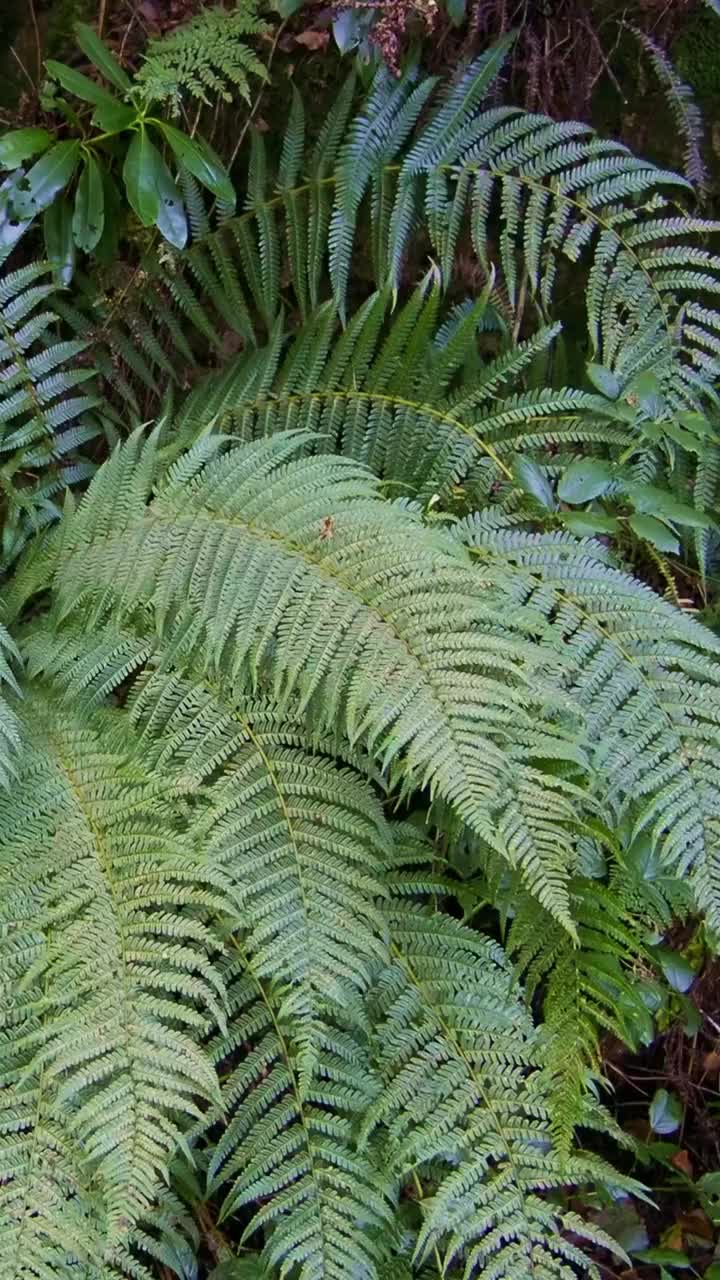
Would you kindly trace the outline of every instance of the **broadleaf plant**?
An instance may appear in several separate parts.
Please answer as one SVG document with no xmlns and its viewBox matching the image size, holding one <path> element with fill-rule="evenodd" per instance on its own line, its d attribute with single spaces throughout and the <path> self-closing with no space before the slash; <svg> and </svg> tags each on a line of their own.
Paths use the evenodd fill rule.
<svg viewBox="0 0 720 1280">
<path fill-rule="evenodd" d="M 86 254 L 102 246 L 104 233 L 111 247 L 117 239 L 112 210 L 125 199 L 143 226 L 155 226 L 164 240 L 177 249 L 184 248 L 190 233 L 188 217 L 178 183 L 178 168 L 183 168 L 215 196 L 222 199 L 226 211 L 234 207 L 234 190 L 222 163 L 204 139 L 190 136 L 153 113 L 154 98 L 141 83 L 132 81 L 100 38 L 85 24 L 76 25 L 79 46 L 112 90 L 64 63 L 49 59 L 44 65 L 50 84 L 45 96 L 45 107 L 67 116 L 68 124 L 57 128 L 81 133 L 79 137 L 55 137 L 46 129 L 19 129 L 0 136 L 0 169 L 11 170 L 5 217 L 24 229 L 44 211 L 46 256 L 55 264 L 59 282 L 69 284 L 75 265 L 70 245 Z M 63 211 L 70 202 L 73 211 L 67 237 L 60 232 L 69 225 Z M 54 85 L 79 103 L 75 106 L 63 98 Z M 29 168 L 19 166 L 41 153 Z M 83 113 L 82 103 L 93 109 Z M 163 152 L 175 170 L 173 174 Z"/>
</svg>

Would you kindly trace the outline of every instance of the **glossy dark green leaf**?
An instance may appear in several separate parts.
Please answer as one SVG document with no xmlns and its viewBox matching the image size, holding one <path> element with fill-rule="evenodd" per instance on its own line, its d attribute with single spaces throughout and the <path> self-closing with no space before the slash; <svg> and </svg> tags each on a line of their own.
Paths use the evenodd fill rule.
<svg viewBox="0 0 720 1280">
<path fill-rule="evenodd" d="M 163 159 L 159 156 L 159 163 L 156 173 L 156 186 L 159 199 L 159 207 L 156 224 L 164 238 L 176 248 L 181 249 L 185 246 L 188 236 L 188 223 L 181 194 Z"/>
<path fill-rule="evenodd" d="M 582 504 L 606 493 L 615 478 L 611 464 L 600 459 L 586 458 L 571 463 L 562 476 L 558 486 L 558 495 L 562 501 L 572 504 Z"/>
<path fill-rule="evenodd" d="M 665 490 L 656 486 L 640 484 L 631 484 L 626 486 L 626 492 L 638 512 L 644 513 L 692 527 L 709 527 L 713 522 L 707 514 L 697 510 L 688 504 L 681 503 Z"/>
<path fill-rule="evenodd" d="M 70 201 L 65 198 L 59 198 L 44 212 L 43 223 L 46 256 L 51 265 L 55 282 L 62 286 L 69 285 L 73 276 L 75 264 L 75 245 L 73 241 L 72 226 L 73 216 Z"/>
<path fill-rule="evenodd" d="M 628 396 L 632 396 L 637 399 L 639 408 L 649 417 L 659 417 L 665 412 L 666 408 L 662 385 L 657 375 L 651 370 L 646 370 L 635 378 L 626 389 Z"/>
<path fill-rule="evenodd" d="M 97 105 L 118 105 L 116 99 L 106 90 L 88 77 L 63 63 L 51 59 L 46 61 L 46 67 L 52 77 L 60 83 L 66 90 L 82 100 Z"/>
<path fill-rule="evenodd" d="M 103 187 L 104 222 L 102 235 L 95 248 L 95 257 L 98 262 L 109 265 L 116 260 L 121 224 L 121 217 L 123 206 L 123 202 L 114 180 L 104 168 L 101 172 Z"/>
<path fill-rule="evenodd" d="M 73 235 L 76 245 L 85 252 L 90 252 L 94 249 L 101 237 L 104 223 L 104 197 L 102 175 L 98 162 L 92 154 L 87 154 L 84 166 L 77 188 L 72 227 Z"/>
<path fill-rule="evenodd" d="M 69 183 L 74 173 L 79 156 L 80 144 L 76 141 L 63 141 L 56 144 L 41 157 L 26 174 L 14 199 L 15 212 L 22 218 L 30 218 L 47 208 L 57 196 Z"/>
<path fill-rule="evenodd" d="M 75 27 L 75 31 L 80 48 L 105 78 L 123 93 L 128 93 L 132 86 L 129 78 L 108 48 L 91 27 L 79 22 Z"/>
<path fill-rule="evenodd" d="M 92 122 L 107 133 L 118 133 L 128 129 L 136 124 L 138 117 L 138 112 L 134 107 L 114 101 L 110 101 L 105 104 L 96 106 L 92 116 Z"/>
<path fill-rule="evenodd" d="M 158 216 L 160 199 L 157 188 L 157 173 L 162 160 L 159 152 L 150 139 L 146 129 L 141 126 L 131 141 L 126 157 L 123 169 L 123 176 L 129 203 L 144 226 L 154 225 Z"/>
<path fill-rule="evenodd" d="M 529 494 L 547 510 L 552 510 L 555 504 L 552 488 L 542 469 L 528 458 L 518 457 L 513 466 L 513 476 L 522 489 Z"/>
<path fill-rule="evenodd" d="M 683 429 L 674 422 L 665 421 L 659 424 L 662 433 L 686 450 L 693 453 L 697 456 L 701 456 L 704 452 L 707 446 L 693 434 Z"/>
<path fill-rule="evenodd" d="M 698 436 L 703 437 L 717 439 L 717 428 L 713 423 L 705 414 L 698 412 L 685 412 L 677 415 L 679 421 L 686 430 Z"/>
<path fill-rule="evenodd" d="M 620 381 L 612 371 L 604 366 L 596 363 L 588 363 L 587 368 L 587 375 L 592 384 L 602 395 L 611 400 L 615 400 L 619 397 L 621 390 Z"/>
<path fill-rule="evenodd" d="M 665 524 L 651 516 L 642 514 L 634 514 L 628 521 L 630 527 L 637 536 L 649 542 L 662 552 L 677 554 L 680 549 L 679 542 L 675 535 Z"/>
<path fill-rule="evenodd" d="M 690 1268 L 692 1264 L 685 1253 L 667 1248 L 650 1248 L 635 1252 L 634 1256 L 644 1263 L 669 1266 L 684 1269 Z"/>
<path fill-rule="evenodd" d="M 173 126 L 163 122 L 159 127 L 162 133 L 176 157 L 199 182 L 225 203 L 233 203 L 235 199 L 234 189 L 226 170 L 219 159 L 207 143 L 200 139 L 191 139 Z"/>
<path fill-rule="evenodd" d="M 304 0 L 275 0 L 274 8 L 279 13 L 281 17 L 285 19 L 293 15 L 301 6 Z"/>
<path fill-rule="evenodd" d="M 51 144 L 53 140 L 52 134 L 46 128 L 32 128 L 16 129 L 0 136 L 0 169 L 14 169 L 25 160 L 46 150 Z"/>
</svg>

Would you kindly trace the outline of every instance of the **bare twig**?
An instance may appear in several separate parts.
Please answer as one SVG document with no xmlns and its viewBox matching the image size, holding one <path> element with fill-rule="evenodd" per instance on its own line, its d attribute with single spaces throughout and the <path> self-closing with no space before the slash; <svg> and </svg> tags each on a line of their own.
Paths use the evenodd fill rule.
<svg viewBox="0 0 720 1280">
<path fill-rule="evenodd" d="M 269 80 L 268 75 L 268 81 L 264 81 L 260 87 L 254 103 L 237 140 L 228 164 L 228 171 L 232 168 L 248 130 L 258 111 L 264 92 Z M 267 69 L 269 73 L 279 40 L 288 22 L 285 18 L 276 31 L 268 58 Z"/>
</svg>

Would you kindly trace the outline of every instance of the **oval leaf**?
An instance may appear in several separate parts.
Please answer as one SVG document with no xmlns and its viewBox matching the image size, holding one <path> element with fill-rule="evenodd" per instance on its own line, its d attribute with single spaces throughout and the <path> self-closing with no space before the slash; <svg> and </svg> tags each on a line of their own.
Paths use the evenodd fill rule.
<svg viewBox="0 0 720 1280">
<path fill-rule="evenodd" d="M 606 493 L 614 479 L 613 467 L 607 462 L 599 459 L 588 458 L 577 460 L 570 465 L 561 478 L 558 488 L 558 495 L 560 499 L 571 504 L 582 504 Z"/>
<path fill-rule="evenodd" d="M 683 1116 L 683 1107 L 678 1097 L 664 1089 L 658 1089 L 654 1096 L 650 1107 L 649 1118 L 652 1129 L 658 1134 L 668 1134 L 676 1131 L 680 1126 Z"/>
<path fill-rule="evenodd" d="M 63 141 L 56 144 L 35 163 L 25 177 L 13 201 L 15 211 L 20 218 L 31 218 L 49 206 L 59 193 L 66 187 L 73 175 L 78 160 L 80 143 L 76 141 Z"/>
<path fill-rule="evenodd" d="M 621 390 L 621 385 L 616 375 L 609 369 L 602 365 L 590 362 L 587 366 L 587 374 L 591 383 L 602 395 L 611 400 L 615 400 L 619 397 Z"/>
<path fill-rule="evenodd" d="M 108 81 L 125 94 L 131 90 L 131 84 L 130 79 L 107 47 L 91 27 L 83 23 L 78 23 L 75 27 L 75 31 L 80 47 L 87 57 Z"/>
<path fill-rule="evenodd" d="M 662 552 L 677 554 L 680 548 L 678 541 L 670 529 L 660 521 L 649 515 L 633 515 L 628 522 L 633 531 L 639 537 L 649 542 Z"/>
<path fill-rule="evenodd" d="M 543 471 L 537 464 L 526 458 L 520 457 L 515 460 L 513 467 L 514 477 L 523 490 L 530 495 L 547 510 L 552 510 L 555 505 L 551 486 Z"/>
<path fill-rule="evenodd" d="M 163 122 L 158 125 L 176 157 L 199 182 L 225 203 L 234 203 L 235 191 L 225 168 L 207 143 L 199 139 L 191 139 L 173 126 Z"/>
<path fill-rule="evenodd" d="M 43 224 L 46 254 L 52 268 L 55 281 L 62 286 L 66 286 L 71 282 L 75 264 L 75 248 L 72 231 L 72 210 L 68 199 L 62 198 L 54 202 L 44 213 Z"/>
<path fill-rule="evenodd" d="M 592 511 L 583 511 L 579 512 L 562 512 L 562 521 L 568 529 L 577 536 L 582 537 L 592 536 L 596 534 L 613 534 L 620 528 L 617 518 Z"/>
<path fill-rule="evenodd" d="M 696 972 L 683 955 L 668 948 L 659 948 L 654 952 L 668 984 L 677 992 L 684 993 L 689 990 L 696 976 Z"/>
<path fill-rule="evenodd" d="M 681 503 L 665 490 L 656 486 L 641 484 L 631 484 L 626 486 L 626 492 L 638 512 L 648 514 L 689 526 L 702 528 L 710 526 L 713 522 L 707 514 L 697 510 L 690 505 Z"/>
<path fill-rule="evenodd" d="M 97 106 L 92 116 L 92 123 L 109 133 L 119 133 L 132 127 L 137 123 L 138 114 L 135 108 L 112 100 Z"/>
<path fill-rule="evenodd" d="M 0 138 L 0 169 L 14 169 L 26 159 L 47 149 L 53 141 L 52 136 L 49 131 L 43 128 L 25 128 L 3 134 Z"/>
<path fill-rule="evenodd" d="M 77 188 L 72 226 L 73 237 L 78 247 L 86 252 L 90 252 L 95 248 L 102 234 L 104 223 L 104 199 L 102 175 L 98 164 L 93 154 L 88 154 Z"/>
<path fill-rule="evenodd" d="M 164 238 L 176 248 L 181 249 L 186 245 L 188 234 L 188 223 L 181 195 L 163 159 L 159 156 L 159 164 L 156 175 L 156 186 L 159 202 L 159 207 L 156 224 Z"/>
<path fill-rule="evenodd" d="M 123 168 L 123 176 L 129 203 L 142 223 L 147 227 L 155 223 L 159 213 L 160 199 L 157 188 L 157 175 L 162 159 L 158 150 L 150 140 L 145 129 L 142 125 L 130 143 Z"/>
</svg>

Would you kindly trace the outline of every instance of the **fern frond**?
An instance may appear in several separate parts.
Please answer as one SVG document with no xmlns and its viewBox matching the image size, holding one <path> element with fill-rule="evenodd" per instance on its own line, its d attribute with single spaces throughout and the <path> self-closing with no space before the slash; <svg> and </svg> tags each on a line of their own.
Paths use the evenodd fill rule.
<svg viewBox="0 0 720 1280">
<path fill-rule="evenodd" d="M 161 38 L 149 40 L 135 83 L 148 102 L 167 102 L 176 113 L 180 110 L 183 94 L 187 94 L 208 106 L 218 98 L 230 103 L 235 92 L 250 103 L 250 76 L 266 81 L 268 72 L 245 38 L 265 34 L 271 28 L 259 17 L 255 0 L 242 0 L 234 10 L 228 11 L 220 7 L 203 9 L 188 22 Z"/>
<path fill-rule="evenodd" d="M 360 1003 L 375 966 L 386 954 L 383 919 L 379 907 L 385 892 L 381 873 L 387 860 L 389 839 L 380 808 L 366 785 L 349 770 L 342 770 L 313 750 L 310 740 L 298 741 L 298 725 L 283 722 L 261 703 L 226 704 L 200 683 L 159 672 L 144 682 L 132 701 L 132 717 L 144 731 L 143 754 L 159 770 L 180 769 L 184 785 L 198 786 L 201 779 L 224 765 L 224 777 L 216 782 L 203 812 L 190 826 L 189 838 L 195 846 L 204 848 L 213 864 L 223 868 L 233 889 L 238 918 L 243 921 L 244 943 L 258 978 L 277 992 L 279 1015 L 292 1026 L 295 1043 L 304 1045 L 305 1071 L 312 1061 L 321 1007 L 329 1002 L 363 1020 Z"/>
<path fill-rule="evenodd" d="M 703 125 L 701 113 L 695 101 L 692 90 L 681 78 L 664 50 L 646 33 L 635 28 L 630 28 L 644 49 L 663 88 L 674 121 L 684 142 L 685 175 L 702 192 L 707 187 L 708 173 L 702 157 Z"/>
<path fill-rule="evenodd" d="M 99 425 L 92 413 L 101 403 L 93 385 L 81 394 L 74 393 L 94 378 L 95 370 L 79 359 L 88 346 L 87 341 L 61 339 L 57 335 L 58 315 L 48 304 L 57 291 L 53 284 L 44 282 L 51 269 L 46 263 L 34 262 L 0 278 L 0 492 L 3 509 L 2 559 L 5 564 L 18 554 L 31 531 L 58 514 L 50 500 L 53 492 L 64 487 L 62 458 L 77 456 L 81 446 L 99 434 Z M 47 482 L 56 473 L 57 483 Z"/>
<path fill-rule="evenodd" d="M 348 459 L 322 457 L 291 460 L 307 439 L 287 434 L 230 451 L 187 480 L 179 463 L 147 509 L 135 442 L 115 455 L 99 475 L 78 514 L 66 525 L 57 587 L 66 612 L 92 602 L 92 616 L 113 606 L 129 617 L 147 606 L 161 629 L 191 609 L 204 668 L 224 672 L 236 690 L 264 685 L 283 709 L 292 708 L 322 728 L 341 724 L 351 743 L 362 743 L 404 785 L 425 785 L 447 801 L 499 852 L 521 868 L 549 906 L 570 924 L 561 886 L 571 859 L 571 836 L 562 841 L 562 861 L 544 881 L 542 847 L 498 835 L 497 816 L 525 786 L 546 791 L 547 821 L 558 800 L 558 833 L 566 828 L 565 794 L 571 784 L 531 767 L 530 760 L 564 758 L 583 768 L 583 752 L 577 748 L 571 704 L 537 679 L 542 652 L 530 645 L 522 609 L 494 611 L 492 585 L 479 600 L 475 577 L 456 541 L 422 528 L 416 515 L 378 498 L 372 474 Z M 507 725 L 511 723 L 519 750 L 506 751 Z"/>
<path fill-rule="evenodd" d="M 425 1211 L 414 1258 L 422 1264 L 437 1248 L 443 1273 L 455 1263 L 464 1263 L 464 1275 L 507 1280 L 527 1280 L 531 1276 L 564 1277 L 598 1273 L 564 1235 L 563 1210 L 543 1193 L 581 1175 L 582 1158 L 565 1163 L 552 1152 L 543 1076 L 537 1068 L 539 1045 L 504 955 L 496 944 L 441 914 L 406 906 L 390 910 L 393 962 L 376 986 L 378 1070 L 385 1088 L 369 1111 L 364 1132 L 385 1131 L 390 1160 L 404 1181 L 418 1168 L 428 1167 L 436 1185 Z"/>
<path fill-rule="evenodd" d="M 353 1132 L 377 1089 L 363 1045 L 332 1019 L 332 1005 L 319 1032 L 317 1068 L 303 1081 L 302 1054 L 294 1038 L 294 1025 L 283 1018 L 282 1001 L 270 985 L 260 981 L 249 959 L 240 951 L 226 973 L 230 1010 L 229 1031 L 210 1045 L 215 1061 L 237 1060 L 224 1081 L 222 1104 L 208 1119 L 227 1117 L 227 1126 L 212 1155 L 208 1171 L 210 1191 L 227 1188 L 221 1212 L 223 1218 L 249 1210 L 253 1213 L 242 1239 L 246 1240 L 261 1231 L 266 1235 L 264 1255 L 267 1266 L 285 1274 L 295 1271 L 302 1280 L 345 1280 L 349 1274 L 373 1275 L 386 1254 L 391 1222 L 390 1188 L 380 1170 L 355 1149 Z"/>
<path fill-rule="evenodd" d="M 566 687 L 584 709 L 597 789 L 613 829 L 626 819 L 632 826 L 632 838 L 645 832 L 665 865 L 679 878 L 691 873 L 697 903 L 711 920 L 720 922 L 720 884 L 717 871 L 720 812 L 713 778 L 719 757 L 716 727 L 720 702 L 717 661 L 720 643 L 712 633 L 637 581 L 603 561 L 591 543 L 550 542 L 517 532 L 490 534 L 471 517 L 456 527 L 455 534 L 476 548 L 482 565 L 500 552 L 519 570 L 515 590 L 550 623 L 557 641 L 576 667 Z"/>
<path fill-rule="evenodd" d="M 566 945 L 567 939 L 551 920 L 541 926 L 535 905 L 520 897 L 508 940 L 508 951 L 517 954 L 518 969 L 525 974 L 528 999 L 543 986 L 543 1032 L 547 1039 L 546 1060 L 550 1081 L 550 1103 L 553 1137 L 559 1151 L 571 1152 L 576 1125 L 587 1123 L 588 1078 L 600 1072 L 599 1039 L 602 1033 L 610 1031 L 621 1041 L 634 1040 L 635 1027 L 647 1019 L 647 1012 L 632 977 L 633 966 L 649 965 L 649 957 L 642 943 L 642 921 L 627 910 L 623 894 L 586 879 L 575 886 L 575 911 L 578 924 L 579 946 Z"/>
<path fill-rule="evenodd" d="M 109 1246 L 120 1240 L 151 1204 L 186 1124 L 198 1114 L 198 1099 L 215 1097 L 216 1077 L 195 1044 L 210 1016 L 221 1017 L 222 985 L 209 956 L 216 945 L 211 930 L 191 915 L 194 908 L 219 912 L 223 904 L 223 877 L 205 865 L 172 832 L 172 810 L 160 789 L 124 760 L 112 742 L 112 724 L 79 722 L 47 693 L 26 698 L 21 713 L 24 741 L 13 789 L 0 800 L 4 972 L 21 984 L 34 972 L 43 986 L 36 1007 L 46 1020 L 33 1036 L 32 1070 L 54 1087 L 55 1106 L 88 1166 L 97 1170 L 107 1202 Z"/>
</svg>

